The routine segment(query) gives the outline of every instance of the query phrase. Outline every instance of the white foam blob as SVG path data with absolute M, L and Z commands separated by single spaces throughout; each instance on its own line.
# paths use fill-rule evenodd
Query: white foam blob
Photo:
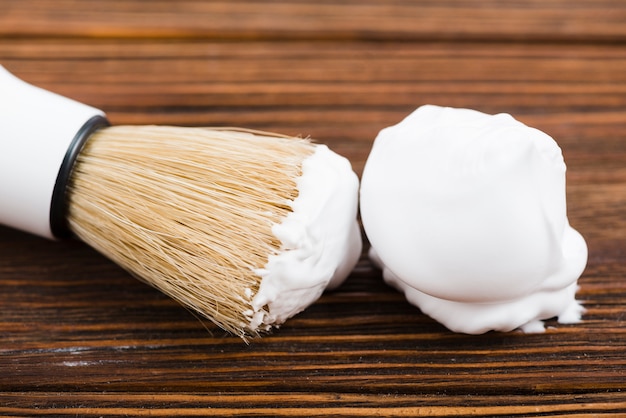
M 449 108 L 427 105 L 419 108 L 397 125 L 383 129 L 376 139 L 362 176 L 360 198 L 362 222 L 372 248 L 371 257 L 383 270 L 384 280 L 404 293 L 409 301 L 453 331 L 476 334 L 492 330 L 507 331 L 519 328 L 530 333 L 544 330 L 542 320 L 558 316 L 561 322 L 571 323 L 580 320 L 583 309 L 576 300 L 577 280 L 587 264 L 587 247 L 583 237 L 569 225 L 566 213 L 565 177 L 566 167 L 559 147 L 551 137 L 516 120 L 508 114 L 488 115 L 474 110 Z
M 254 329 L 268 329 L 272 326 L 281 324 L 287 319 L 300 312 L 318 299 L 324 290 L 339 286 L 347 277 L 357 262 L 362 250 L 362 241 L 357 218 L 359 181 L 348 160 L 331 151 L 324 145 L 317 145 L 313 155 L 303 161 L 302 174 L 297 180 L 298 196 L 291 204 L 292 211 L 281 223 L 274 226 L 272 231 L 282 244 L 280 253 L 270 256 L 266 268 L 256 271 L 262 278 L 259 290 L 253 298 L 250 313 L 250 327 Z

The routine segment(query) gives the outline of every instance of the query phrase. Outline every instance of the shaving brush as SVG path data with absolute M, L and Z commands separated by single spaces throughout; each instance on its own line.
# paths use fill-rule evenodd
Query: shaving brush
M 78 238 L 134 275 L 229 332 L 245 339 L 271 329 L 312 304 L 326 288 L 336 286 L 344 280 L 356 263 L 361 250 L 361 237 L 356 219 L 358 180 L 347 160 L 311 140 L 237 129 L 191 128 L 164 126 L 110 126 L 104 112 L 23 82 L 0 67 L 0 223 L 51 239 Z

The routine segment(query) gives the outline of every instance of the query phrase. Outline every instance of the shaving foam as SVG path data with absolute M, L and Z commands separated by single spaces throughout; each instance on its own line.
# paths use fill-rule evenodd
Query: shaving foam
M 507 331 L 519 328 L 530 333 L 544 330 L 542 320 L 557 316 L 561 322 L 578 322 L 584 310 L 575 298 L 578 278 L 583 272 L 587 259 L 587 246 L 582 236 L 569 225 L 566 213 L 565 177 L 566 168 L 560 148 L 551 137 L 516 120 L 508 114 L 488 115 L 471 109 L 455 109 L 428 105 L 419 108 L 397 125 L 383 129 L 376 139 L 362 176 L 360 197 L 363 226 L 371 244 L 370 257 L 382 268 L 385 281 L 403 292 L 409 301 L 453 331 L 476 334 L 492 330 Z
M 283 322 L 303 310 L 318 299 L 325 289 L 337 287 L 345 280 L 357 262 L 362 249 L 362 240 L 356 217 L 358 205 L 358 179 L 348 160 L 333 152 L 326 145 L 317 145 L 314 153 L 303 161 L 302 174 L 297 180 L 298 196 L 293 202 L 289 202 L 292 212 L 279 224 L 274 225 L 272 231 L 282 244 L 279 254 L 271 255 L 264 268 L 256 271 L 262 280 L 258 291 L 252 299 L 249 315 L 251 329 L 268 329 Z

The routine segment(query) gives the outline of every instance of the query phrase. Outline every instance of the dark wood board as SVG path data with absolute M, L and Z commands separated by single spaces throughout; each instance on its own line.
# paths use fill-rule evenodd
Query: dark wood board
M 103 109 L 114 124 L 171 124 L 191 126 L 237 126 L 311 137 L 349 158 L 359 176 L 377 132 L 426 103 L 509 113 L 556 138 L 567 161 L 569 222 L 587 238 L 589 263 L 581 279 L 579 296 L 587 310 L 581 324 L 561 325 L 551 320 L 546 334 L 499 333 L 471 336 L 452 333 L 426 316 L 383 282 L 381 275 L 364 255 L 346 283 L 269 335 L 246 344 L 201 321 L 167 297 L 140 282 L 80 242 L 52 242 L 0 226 L 0 415 L 5 416 L 602 416 L 626 415 L 626 3 L 619 1 L 358 1 L 154 1 L 2 0 L 0 7 L 0 64 L 27 81 Z

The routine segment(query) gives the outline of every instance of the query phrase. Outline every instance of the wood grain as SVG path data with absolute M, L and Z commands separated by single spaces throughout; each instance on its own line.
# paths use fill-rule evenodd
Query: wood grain
M 389 1 L 367 0 L 349 0 L 340 2 L 303 0 L 281 1 L 259 1 L 241 0 L 219 1 L 184 0 L 177 1 L 155 0 L 150 2 L 149 7 L 141 0 L 82 1 L 78 0 L 3 0 L 3 15 L 0 19 L 0 32 L 9 36 L 73 36 L 129 38 L 188 38 L 252 39 L 267 38 L 282 40 L 298 38 L 333 39 L 388 39 L 393 41 L 426 39 L 459 40 L 475 39 L 536 41 L 541 40 L 598 41 L 614 42 L 626 39 L 626 6 L 620 0 L 534 0 L 515 2 L 502 2 L 495 0 L 469 0 L 423 1 L 395 0 Z
M 494 333 L 474 337 L 450 333 L 383 284 L 380 274 L 364 256 L 346 283 L 273 333 L 248 345 L 202 322 L 163 295 L 136 280 L 79 242 L 50 242 L 0 226 L 0 416 L 474 416 L 623 416 L 626 411 L 626 112 L 626 3 L 618 1 L 537 0 L 520 2 L 472 1 L 297 1 L 152 1 L 4 0 L 0 12 L 0 64 L 30 82 L 105 110 L 113 123 L 240 126 L 310 136 L 348 157 L 360 175 L 376 133 L 425 103 L 476 108 L 490 113 L 507 112 L 553 136 L 561 145 L 568 167 L 568 208 L 570 223 L 586 237 L 591 251 L 579 294 L 587 309 L 582 324 L 560 325 L 551 320 L 546 334 Z

